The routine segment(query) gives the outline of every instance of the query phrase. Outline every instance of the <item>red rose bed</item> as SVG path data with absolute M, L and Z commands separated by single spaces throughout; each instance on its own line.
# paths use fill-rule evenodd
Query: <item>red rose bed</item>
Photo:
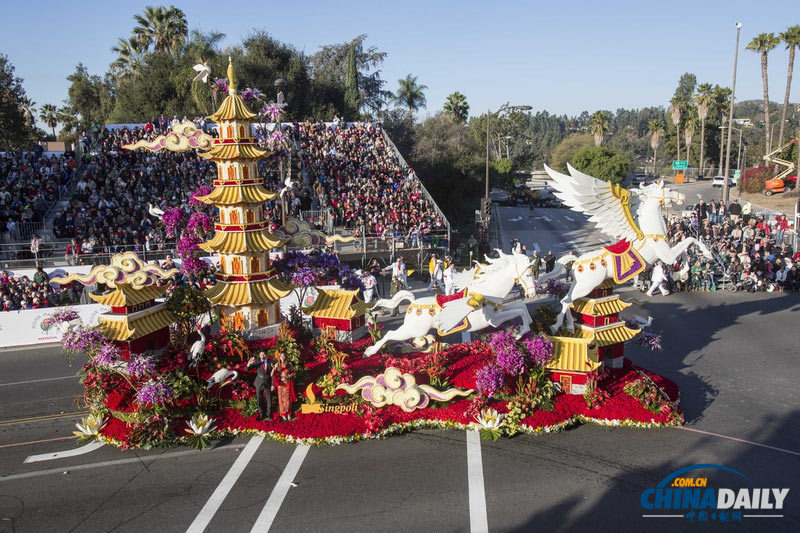
M 479 429 L 475 422 L 482 409 L 491 408 L 502 414 L 509 410 L 509 401 L 482 396 L 480 392 L 446 403 L 433 402 L 428 408 L 407 412 L 396 406 L 377 408 L 362 400 L 360 394 L 350 395 L 341 390 L 326 396 L 316 383 L 330 371 L 329 362 L 317 352 L 313 340 L 300 341 L 300 361 L 304 368 L 304 381 L 295 383 L 298 397 L 291 420 L 259 420 L 254 410 L 253 371 L 247 370 L 242 355 L 222 362 L 217 355 L 195 369 L 188 369 L 185 352 L 171 352 L 163 356 L 154 372 L 165 375 L 179 370 L 181 379 L 203 383 L 221 366 L 238 372 L 240 377 L 229 386 L 212 388 L 201 404 L 198 395 L 176 393 L 170 400 L 143 415 L 146 406 L 140 405 L 130 380 L 116 374 L 94 373 L 91 365 L 84 365 L 86 396 L 93 412 L 107 419 L 97 436 L 102 441 L 125 448 L 174 444 L 187 441 L 185 426 L 194 414 L 201 412 L 212 418 L 215 428 L 207 437 L 214 438 L 247 433 L 260 434 L 279 441 L 308 444 L 336 444 L 372 438 L 382 438 L 416 429 Z M 677 406 L 679 394 L 676 383 L 663 377 L 635 367 L 627 360 L 623 368 L 609 370 L 597 379 L 597 390 L 602 392 L 600 401 L 590 402 L 581 395 L 554 394 L 551 409 L 536 408 L 520 420 L 511 434 L 555 432 L 583 422 L 612 426 L 656 427 L 681 424 L 682 420 Z M 432 383 L 439 388 L 476 389 L 476 373 L 494 358 L 488 343 L 479 341 L 447 347 L 438 355 L 415 353 L 400 356 L 389 354 L 362 359 L 363 349 L 371 344 L 369 338 L 353 343 L 335 343 L 335 348 L 345 355 L 343 369 L 347 382 L 353 383 L 364 375 L 377 375 L 391 365 L 414 375 L 418 383 Z M 645 403 L 626 391 L 626 385 L 644 380 L 657 387 L 664 401 L 661 409 L 645 408 Z M 318 403 L 324 405 L 357 403 L 352 412 L 301 413 L 300 404 L 308 400 L 302 395 L 310 382 Z M 273 348 L 274 339 L 248 345 L 251 352 Z

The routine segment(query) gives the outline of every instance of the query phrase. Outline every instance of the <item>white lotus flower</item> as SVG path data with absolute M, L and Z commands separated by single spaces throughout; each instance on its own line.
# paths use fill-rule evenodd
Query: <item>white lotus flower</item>
M 206 415 L 201 414 L 193 416 L 191 420 L 186 422 L 188 427 L 185 431 L 194 436 L 205 436 L 215 429 L 215 425 L 213 423 L 214 419 L 210 418 Z
M 97 436 L 100 430 L 105 425 L 106 421 L 105 417 L 90 414 L 81 421 L 83 422 L 75 424 L 79 431 L 72 432 L 79 437 L 88 437 Z
M 480 430 L 496 430 L 501 426 L 504 415 L 499 413 L 494 409 L 486 408 L 481 411 L 481 414 L 475 417 L 475 418 Z

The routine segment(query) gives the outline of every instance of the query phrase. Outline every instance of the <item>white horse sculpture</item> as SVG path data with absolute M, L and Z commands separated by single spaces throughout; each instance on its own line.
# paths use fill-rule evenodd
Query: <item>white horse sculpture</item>
M 540 277 L 539 281 L 555 277 L 564 272 L 564 263 L 574 260 L 572 267 L 573 281 L 566 295 L 561 301 L 561 309 L 556 322 L 551 328 L 554 333 L 560 328 L 566 316 L 567 327 L 570 331 L 574 330 L 573 320 L 569 308 L 572 302 L 585 296 L 607 279 L 613 279 L 615 283 L 622 283 L 631 279 L 657 260 L 670 265 L 692 245 L 697 245 L 706 258 L 713 257 L 705 244 L 692 237 L 686 238 L 672 248 L 669 244 L 661 208 L 675 202 L 678 206 L 685 201 L 685 195 L 664 187 L 663 180 L 631 190 L 599 180 L 568 165 L 570 175 L 561 174 L 544 165 L 552 180 L 556 196 L 575 211 L 586 213 L 597 227 L 612 238 L 621 239 L 616 244 L 584 254 L 576 258 L 572 256 L 559 259 L 560 266 L 552 272 Z
M 364 357 L 376 354 L 386 342 L 394 340 L 401 341 L 425 336 L 434 327 L 440 336 L 462 331 L 476 331 L 489 327 L 498 327 L 503 323 L 518 317 L 522 320 L 521 336 L 528 332 L 531 321 L 530 314 L 523 302 L 502 302 L 517 282 L 521 284 L 527 298 L 535 295 L 535 284 L 530 268 L 529 257 L 518 253 L 508 255 L 498 250 L 499 259 L 486 258 L 488 263 L 458 274 L 454 278 L 454 285 L 461 290 L 453 300 L 442 296 L 417 299 L 410 291 L 399 291 L 393 298 L 377 300 L 375 307 L 395 308 L 404 300 L 411 301 L 402 326 L 395 330 L 387 332 L 381 340 L 365 350 Z

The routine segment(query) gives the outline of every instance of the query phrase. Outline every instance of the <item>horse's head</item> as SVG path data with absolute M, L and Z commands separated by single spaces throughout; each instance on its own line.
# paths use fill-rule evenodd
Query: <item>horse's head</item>
M 658 201 L 661 206 L 670 206 L 673 202 L 677 205 L 682 205 L 686 199 L 685 195 L 677 191 L 672 190 L 664 186 L 664 181 L 662 179 L 648 185 L 640 184 L 639 189 L 631 189 L 635 194 L 639 195 L 642 200 L 651 199 Z
M 530 260 L 527 255 L 514 252 L 510 257 L 510 262 L 514 268 L 514 280 L 523 288 L 526 298 L 532 298 L 536 293 L 535 280 L 532 272 Z

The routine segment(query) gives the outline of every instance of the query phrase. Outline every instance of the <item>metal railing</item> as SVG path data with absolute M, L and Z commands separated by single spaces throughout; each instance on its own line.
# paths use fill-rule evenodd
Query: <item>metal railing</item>
M 320 226 L 324 232 L 330 235 L 334 232 L 334 220 L 332 208 L 328 207 L 320 210 L 309 210 L 301 211 L 300 216 L 301 220 Z

